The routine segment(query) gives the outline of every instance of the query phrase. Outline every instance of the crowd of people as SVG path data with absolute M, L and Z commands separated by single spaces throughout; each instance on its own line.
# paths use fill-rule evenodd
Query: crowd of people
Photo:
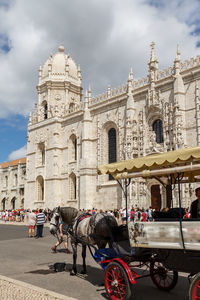
M 22 222 L 28 223 L 29 218 L 29 214 L 33 211 L 36 216 L 39 212 L 39 209 L 35 209 L 31 211 L 30 209 L 11 209 L 9 210 L 1 210 L 0 213 L 0 220 L 7 222 L 7 221 Z M 47 209 L 41 211 L 45 212 L 44 213 L 47 221 L 51 219 L 50 218 L 51 210 Z
M 127 216 L 126 213 L 126 208 L 123 208 L 111 210 L 107 210 L 103 211 L 102 209 L 99 210 L 94 208 L 92 209 L 81 209 L 82 213 L 87 213 L 92 215 L 97 213 L 102 212 L 106 213 L 115 217 L 119 225 L 126 223 L 126 217 L 128 221 L 139 221 L 146 222 L 150 221 L 150 222 L 154 220 L 154 210 L 151 206 L 147 209 L 141 208 L 136 205 L 135 206 L 127 210 Z M 0 220 L 7 222 L 11 221 L 18 222 L 24 222 L 25 224 L 29 224 L 33 226 L 37 216 L 40 212 L 44 213 L 45 217 L 45 222 L 50 222 L 51 216 L 51 209 L 40 210 L 42 209 L 33 209 L 32 211 L 29 209 L 16 209 L 14 210 L 4 210 L 0 211 Z M 184 208 L 184 218 L 191 218 L 191 212 L 189 208 Z M 160 211 L 167 212 L 170 208 L 165 208 Z
M 28 225 L 28 237 L 30 238 L 32 237 L 39 238 L 43 237 L 43 231 L 44 223 L 49 221 L 50 220 L 50 216 L 51 210 L 34 209 L 31 211 L 30 209 L 24 210 L 26 209 L 14 209 L 12 210 L 4 210 L 0 211 L 0 220 L 4 221 L 5 222 L 23 222 Z M 35 233 L 35 229 L 36 227 L 36 231 Z
M 28 237 L 43 238 L 43 228 L 45 222 L 50 222 L 51 218 L 51 210 L 49 209 L 41 210 L 43 209 L 32 209 L 34 210 L 26 209 L 15 209 L 11 210 L 4 210 L 0 211 L 0 220 L 7 222 L 23 222 L 28 225 Z M 118 225 L 125 224 L 127 220 L 132 222 L 137 221 L 146 222 L 150 222 L 154 221 L 155 215 L 155 210 L 151 206 L 147 209 L 139 208 L 136 204 L 134 208 L 133 206 L 129 209 L 123 208 L 111 210 L 107 210 L 103 211 L 102 209 L 99 210 L 94 208 L 92 209 L 81 209 L 80 212 L 89 214 L 93 215 L 99 212 L 108 214 L 113 216 L 116 220 Z M 68 247 L 68 237 L 69 239 L 68 230 L 68 226 L 62 222 L 59 225 L 59 235 L 58 240 L 55 245 L 53 245 L 51 249 L 53 252 L 57 252 L 57 247 L 63 243 L 67 253 L 72 253 Z M 198 214 L 200 217 L 200 188 L 197 188 L 196 191 L 197 200 L 193 201 L 190 209 L 183 209 L 183 218 L 189 218 L 194 217 Z M 169 210 L 169 208 L 165 208 L 160 212 L 167 213 Z

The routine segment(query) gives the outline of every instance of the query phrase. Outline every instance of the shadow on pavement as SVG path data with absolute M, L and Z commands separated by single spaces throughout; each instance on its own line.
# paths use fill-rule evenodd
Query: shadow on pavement
M 40 270 L 28 271 L 30 272 L 25 272 L 25 274 L 32 273 L 30 274 L 35 274 L 48 275 L 52 273 L 55 273 L 55 271 L 50 269 L 49 270 L 43 269 L 38 269 Z

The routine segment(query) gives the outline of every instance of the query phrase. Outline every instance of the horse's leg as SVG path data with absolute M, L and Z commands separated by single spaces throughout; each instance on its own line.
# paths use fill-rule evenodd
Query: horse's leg
M 72 275 L 72 276 L 77 274 L 76 259 L 77 261 L 77 244 L 73 242 L 71 242 L 71 244 L 73 252 L 73 266 L 71 272 L 70 270 L 70 275 Z
M 82 269 L 81 274 L 86 274 L 87 273 L 86 270 L 86 245 L 82 245 L 82 252 L 83 266 L 83 271 Z

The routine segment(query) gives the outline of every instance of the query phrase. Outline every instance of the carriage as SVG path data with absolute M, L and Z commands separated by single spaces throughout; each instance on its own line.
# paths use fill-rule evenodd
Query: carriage
M 104 165 L 98 167 L 98 173 L 112 175 L 118 182 L 122 188 L 126 202 L 126 212 L 127 210 L 127 192 L 131 179 L 140 177 L 148 179 L 155 179 L 165 187 L 170 184 L 172 190 L 176 186 L 178 190 L 178 198 L 179 208 L 170 210 L 176 213 L 155 213 L 154 222 L 134 222 L 126 220 L 126 224 L 112 229 L 112 247 L 103 249 L 96 250 L 93 256 L 98 263 L 105 269 L 105 285 L 107 293 L 110 299 L 129 299 L 131 296 L 131 285 L 136 284 L 137 280 L 145 277 L 150 276 L 154 284 L 160 289 L 168 291 L 174 288 L 178 279 L 178 272 L 184 272 L 189 273 L 188 277 L 190 281 L 189 294 L 189 300 L 200 299 L 200 219 L 184 219 L 181 201 L 181 183 L 193 183 L 200 182 L 200 147 L 192 147 L 160 154 L 155 154 L 130 160 Z M 139 269 L 143 271 L 144 267 L 148 268 L 148 274 L 138 272 Z

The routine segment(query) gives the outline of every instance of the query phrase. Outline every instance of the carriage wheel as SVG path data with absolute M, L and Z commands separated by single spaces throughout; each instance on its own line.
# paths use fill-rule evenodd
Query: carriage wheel
M 127 274 L 124 269 L 119 263 L 115 262 L 111 262 L 107 267 L 106 269 L 105 276 L 105 287 L 110 299 L 115 300 L 125 300 L 129 299 L 131 295 L 131 291 L 130 284 Z
M 163 264 L 159 262 L 154 262 L 154 261 L 150 263 L 150 275 L 153 282 L 159 289 L 163 290 L 168 291 L 172 289 L 176 286 L 178 279 L 178 272 L 169 270 L 163 266 Z
M 195 300 L 200 299 L 200 273 L 198 273 L 193 279 L 191 282 L 189 290 L 189 300 Z

